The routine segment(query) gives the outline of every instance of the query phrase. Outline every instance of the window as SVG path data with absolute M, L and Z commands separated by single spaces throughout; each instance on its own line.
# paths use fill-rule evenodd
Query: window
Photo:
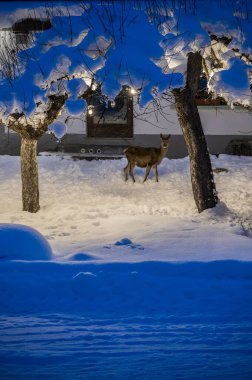
M 133 99 L 130 87 L 128 86 L 123 86 L 120 92 L 114 100 L 108 100 L 102 93 L 100 85 L 94 91 L 88 90 L 84 96 L 88 104 L 87 121 L 87 133 L 88 137 L 119 137 L 129 138 L 133 137 Z

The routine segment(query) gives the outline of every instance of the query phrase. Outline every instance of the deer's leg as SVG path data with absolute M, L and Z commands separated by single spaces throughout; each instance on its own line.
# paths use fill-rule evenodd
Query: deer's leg
M 134 182 L 135 182 L 134 173 L 133 172 L 135 165 L 134 163 L 130 162 L 129 171 L 131 177 L 133 181 Z
M 151 169 L 151 165 L 147 165 L 146 167 L 146 171 L 144 179 L 143 183 L 144 182 L 147 180 L 147 179 L 149 175 Z
M 154 173 L 156 178 L 156 182 L 158 182 L 158 172 L 157 165 L 153 166 Z
M 124 171 L 125 181 L 127 181 L 128 180 L 128 176 L 130 168 L 130 163 L 128 162 L 127 166 L 123 169 Z

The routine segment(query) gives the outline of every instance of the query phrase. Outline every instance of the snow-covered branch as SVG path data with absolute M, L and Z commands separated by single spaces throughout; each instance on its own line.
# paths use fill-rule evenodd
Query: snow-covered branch
M 14 112 L 10 114 L 7 120 L 7 127 L 11 129 L 19 134 L 23 137 L 29 139 L 33 139 L 37 140 L 48 130 L 48 126 L 55 121 L 60 114 L 68 97 L 66 93 L 63 95 L 49 95 L 47 103 L 38 105 L 38 109 L 31 117 L 27 118 L 24 113 Z

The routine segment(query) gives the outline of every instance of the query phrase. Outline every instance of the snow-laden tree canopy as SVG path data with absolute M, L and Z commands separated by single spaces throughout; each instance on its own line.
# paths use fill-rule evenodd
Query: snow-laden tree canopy
M 203 57 L 203 70 L 208 81 L 208 88 L 216 95 L 224 96 L 231 104 L 236 101 L 245 105 L 251 105 L 250 77 L 251 79 L 252 46 L 251 5 L 243 1 L 198 0 L 194 2 L 163 1 L 107 2 L 71 2 L 69 6 L 57 3 L 48 7 L 43 2 L 25 3 L 7 3 L 0 15 L 0 25 L 1 29 L 13 26 L 16 21 L 31 18 L 50 20 L 52 27 L 42 31 L 31 33 L 28 44 L 18 45 L 13 53 L 9 48 L 16 34 L 9 32 L 9 40 L 4 39 L 7 31 L 1 30 L 1 56 L 10 61 L 16 53 L 17 58 L 7 76 L 3 58 L 0 64 L 3 75 L 1 79 L 0 105 L 1 119 L 8 125 L 11 114 L 20 115 L 18 123 L 30 124 L 35 127 L 43 122 L 50 107 L 50 97 L 56 95 L 67 95 L 64 113 L 68 115 L 81 115 L 85 110 L 85 100 L 78 98 L 91 84 L 92 78 L 102 84 L 102 91 L 110 98 L 115 97 L 124 83 L 136 89 L 141 89 L 140 106 L 144 106 L 156 96 L 166 90 L 183 86 L 188 51 L 200 51 Z
M 165 73 L 178 72 L 185 72 L 186 66 L 187 54 L 191 51 L 200 51 L 203 58 L 203 71 L 208 80 L 208 89 L 214 92 L 215 96 L 223 96 L 229 103 L 238 102 L 244 105 L 251 105 L 251 95 L 250 86 L 251 82 L 252 54 L 252 29 L 250 17 L 252 8 L 248 9 L 252 4 L 246 6 L 246 2 L 238 1 L 214 1 L 198 1 L 195 9 L 191 10 L 188 8 L 186 13 L 177 8 L 172 15 L 160 24 L 159 30 L 165 36 L 161 44 L 164 50 L 164 55 L 161 61 L 157 63 Z

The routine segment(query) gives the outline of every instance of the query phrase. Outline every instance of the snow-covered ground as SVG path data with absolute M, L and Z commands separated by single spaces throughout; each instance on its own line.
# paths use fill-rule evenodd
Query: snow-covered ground
M 7 240 L 3 224 L 0 230 L 1 247 L 0 278 L 0 375 L 2 379 L 180 379 L 251 379 L 252 374 L 252 157 L 222 156 L 212 158 L 213 168 L 224 168 L 229 171 L 215 174 L 216 185 L 221 203 L 215 208 L 198 215 L 193 199 L 190 182 L 188 158 L 177 160 L 164 159 L 159 168 L 161 182 L 155 183 L 153 176 L 143 185 L 143 170 L 136 169 L 136 183 L 123 181 L 122 170 L 127 160 L 97 161 L 74 161 L 69 158 L 39 156 L 41 210 L 36 214 L 22 213 L 19 157 L 0 157 L 0 223 L 11 223 L 14 231 L 18 224 L 29 226 L 40 232 L 51 246 L 52 253 L 38 234 L 44 255 L 40 252 L 40 260 L 34 260 L 30 249 L 27 262 L 27 249 L 13 232 Z M 26 241 L 31 245 L 36 235 L 31 232 Z
M 0 156 L 0 219 L 0 223 L 15 223 L 27 225 L 36 229 L 46 237 L 54 252 L 54 260 L 61 261 L 75 260 L 75 254 L 80 253 L 106 262 L 117 261 L 130 262 L 150 260 L 175 261 L 202 261 L 231 259 L 248 260 L 252 259 L 251 240 L 246 237 L 252 227 L 252 157 L 223 156 L 218 158 L 212 157 L 213 166 L 229 170 L 215 175 L 216 186 L 221 202 L 216 208 L 199 214 L 196 209 L 191 189 L 188 158 L 172 160 L 164 159 L 159 168 L 160 181 L 157 185 L 152 175 L 146 183 L 142 183 L 144 170 L 135 168 L 137 181 L 134 185 L 130 179 L 126 184 L 123 179 L 123 168 L 126 164 L 126 160 L 97 161 L 73 160 L 69 158 L 51 157 L 45 156 L 39 157 L 40 195 L 41 210 L 36 214 L 30 214 L 22 211 L 21 197 L 20 162 L 18 157 Z M 124 238 L 131 240 L 132 244 L 117 244 Z

